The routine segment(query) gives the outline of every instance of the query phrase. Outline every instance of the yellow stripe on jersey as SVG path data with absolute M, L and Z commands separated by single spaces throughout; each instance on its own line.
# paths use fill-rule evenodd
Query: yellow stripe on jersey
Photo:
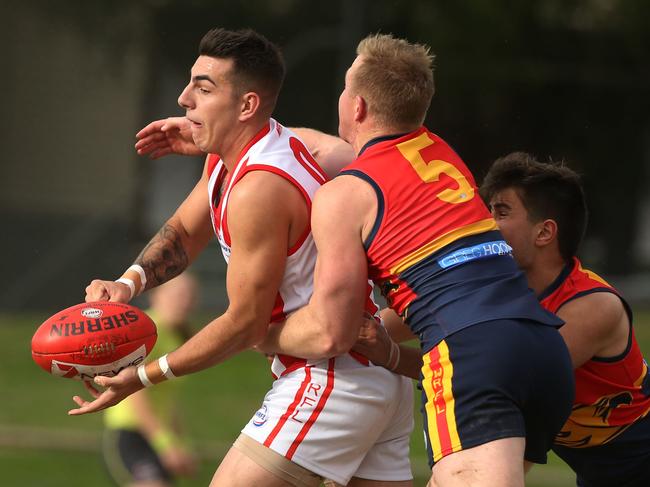
M 461 238 L 497 229 L 496 221 L 492 218 L 488 218 L 455 229 L 443 235 L 424 245 L 402 259 L 393 266 L 390 270 L 390 274 L 397 275 L 447 245 Z
M 422 369 L 423 377 L 422 384 L 427 397 L 426 410 L 427 424 L 429 436 L 428 440 L 432 448 L 434 462 L 440 460 L 444 454 L 460 451 L 462 447 L 457 430 L 455 414 L 455 400 L 452 389 L 453 365 L 449 358 L 449 351 L 447 343 L 443 340 L 430 352 L 423 356 L 423 365 Z M 432 364 L 432 355 L 440 354 Z
M 589 278 L 598 282 L 608 287 L 610 287 L 609 282 L 608 284 L 605 280 L 595 273 L 589 270 L 584 269 L 581 264 L 580 266 L 579 264 L 579 271 L 584 273 L 588 275 Z
M 642 365 L 642 372 L 639 378 L 634 382 L 634 386 L 639 388 L 642 384 L 648 372 L 648 368 L 646 363 L 644 359 Z

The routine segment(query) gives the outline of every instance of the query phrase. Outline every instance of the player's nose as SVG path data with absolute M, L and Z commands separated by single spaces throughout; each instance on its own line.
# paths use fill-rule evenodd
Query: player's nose
M 193 108 L 193 104 L 191 94 L 191 86 L 188 84 L 183 90 L 180 95 L 178 99 L 178 103 L 180 107 L 187 110 Z

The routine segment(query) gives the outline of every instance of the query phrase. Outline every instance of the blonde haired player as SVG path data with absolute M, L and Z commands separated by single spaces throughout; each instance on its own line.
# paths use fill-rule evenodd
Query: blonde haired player
M 361 301 L 348 298 L 369 275 L 382 290 L 390 307 L 400 315 L 419 338 L 423 353 L 422 380 L 425 435 L 432 473 L 431 484 L 439 486 L 523 487 L 524 483 L 524 459 L 544 464 L 550 444 L 571 410 L 573 380 L 569 353 L 557 329 L 563 321 L 542 309 L 515 264 L 491 214 L 481 200 L 469 169 L 445 141 L 422 126 L 434 90 L 429 49 L 386 35 L 376 35 L 363 40 L 358 46 L 356 58 L 346 75 L 345 87 L 339 99 L 339 135 L 353 146 L 358 158 L 319 191 L 313 205 L 312 226 L 318 252 L 313 294 L 308 305 L 290 316 L 282 330 L 271 329 L 268 339 L 290 354 L 296 335 L 311 346 L 300 351 L 313 359 L 338 353 L 354 345 L 363 321 L 349 322 L 341 318 L 361 313 Z

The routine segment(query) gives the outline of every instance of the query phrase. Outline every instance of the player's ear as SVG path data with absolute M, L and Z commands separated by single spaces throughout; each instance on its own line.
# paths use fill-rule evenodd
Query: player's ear
M 545 246 L 551 243 L 557 239 L 557 233 L 558 229 L 557 222 L 552 219 L 546 219 L 538 224 L 537 233 L 535 241 L 538 246 Z
M 354 122 L 362 122 L 367 116 L 367 103 L 365 99 L 359 95 L 354 96 Z
M 242 96 L 241 105 L 241 109 L 239 119 L 241 122 L 246 121 L 255 116 L 260 107 L 261 102 L 260 97 L 257 93 L 253 92 L 247 92 Z

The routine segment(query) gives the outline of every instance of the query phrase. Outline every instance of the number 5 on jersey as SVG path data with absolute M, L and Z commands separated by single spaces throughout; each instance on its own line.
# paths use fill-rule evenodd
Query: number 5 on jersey
M 448 188 L 443 190 L 436 195 L 440 200 L 450 203 L 455 204 L 467 202 L 473 198 L 475 194 L 474 189 L 463 174 L 455 166 L 448 162 L 441 160 L 435 160 L 425 161 L 422 155 L 421 151 L 426 148 L 432 146 L 435 142 L 428 137 L 426 133 L 420 134 L 420 136 L 397 145 L 398 149 L 406 160 L 408 160 L 413 168 L 422 180 L 426 183 L 436 182 L 440 180 L 440 175 L 444 174 L 453 179 L 459 187 L 455 189 Z

